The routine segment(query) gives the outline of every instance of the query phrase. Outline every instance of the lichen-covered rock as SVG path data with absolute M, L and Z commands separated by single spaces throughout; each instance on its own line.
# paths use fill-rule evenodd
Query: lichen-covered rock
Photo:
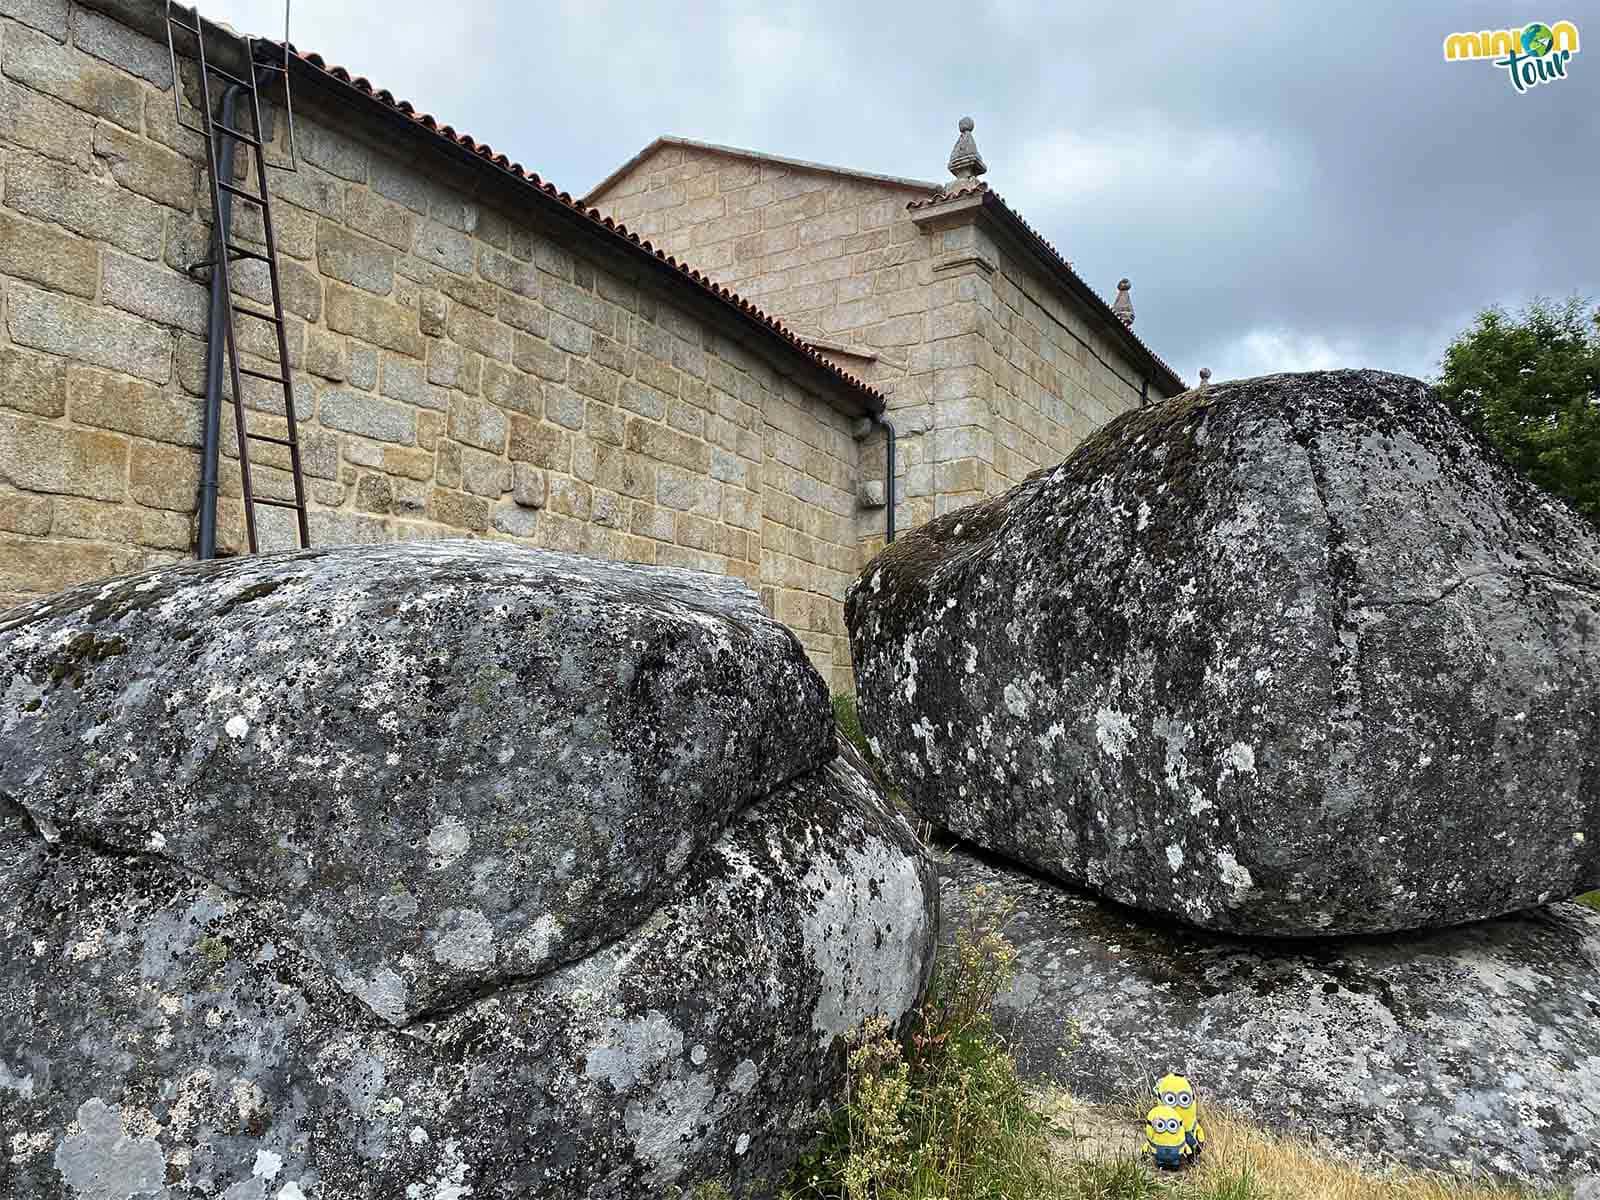
M 1300 936 L 1434 927 L 1503 913 L 1600 885 L 1600 535 L 1570 510 L 1521 479 L 1461 426 L 1420 381 L 1376 372 L 1337 371 L 1218 384 L 1117 418 L 1065 460 L 998 498 L 938 519 L 898 540 L 871 563 L 846 600 L 863 724 L 893 784 L 924 817 L 978 845 L 1119 901 L 1222 931 Z
M 661 889 L 647 919 L 586 956 L 537 976 L 483 972 L 477 989 L 400 1023 L 353 996 L 302 941 L 303 917 L 294 894 L 225 886 L 159 851 L 118 849 L 65 825 L 48 831 L 13 799 L 0 799 L 0 1171 L 7 1200 L 120 1200 L 208 1195 L 234 1200 L 602 1200 L 657 1200 L 715 1178 L 740 1195 L 765 1195 L 809 1137 L 843 1077 L 843 1047 L 834 1038 L 876 1012 L 898 1019 L 918 1000 L 932 963 L 937 882 L 908 825 L 889 809 L 848 750 L 740 812 Z
M 50 836 L 124 855 L 152 854 L 238 895 L 281 901 L 298 945 L 381 1018 L 399 1026 L 507 981 L 533 977 L 619 937 L 657 907 L 675 880 L 744 805 L 834 756 L 827 690 L 792 633 L 766 615 L 748 586 L 720 577 L 461 541 L 350 548 L 180 566 L 81 587 L 0 617 L 0 787 Z
M 1173 1069 L 1188 1075 L 1207 1104 L 1224 1104 L 1276 1131 L 1354 1153 L 1374 1163 L 1398 1161 L 1422 1168 L 1481 1171 L 1548 1185 L 1600 1168 L 1600 914 L 1577 904 L 1557 904 L 1494 920 L 1427 933 L 1318 942 L 1241 939 L 1165 922 L 962 850 L 948 857 L 942 880 L 946 930 L 966 920 L 975 887 L 1018 904 L 1004 932 L 1018 951 L 1013 982 L 998 1004 L 998 1031 L 1009 1039 L 1025 1075 L 1061 1085 L 1083 1099 L 1121 1102 Z

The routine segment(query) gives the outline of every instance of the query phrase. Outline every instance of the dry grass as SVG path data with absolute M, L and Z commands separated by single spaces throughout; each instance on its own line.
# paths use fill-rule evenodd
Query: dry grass
M 1203 1112 L 1208 1142 L 1203 1160 L 1187 1172 L 1156 1175 L 1157 1193 L 1178 1200 L 1198 1200 L 1202 1197 L 1236 1197 L 1254 1200 L 1532 1200 L 1541 1193 L 1510 1186 L 1395 1167 L 1381 1172 L 1356 1164 L 1328 1147 L 1270 1133 L 1214 1108 Z M 1108 1169 L 1138 1153 L 1142 1117 L 1133 1101 L 1113 1106 L 1087 1105 L 1059 1092 L 1040 1099 L 1057 1129 L 1055 1145 L 1065 1161 L 1093 1163 Z

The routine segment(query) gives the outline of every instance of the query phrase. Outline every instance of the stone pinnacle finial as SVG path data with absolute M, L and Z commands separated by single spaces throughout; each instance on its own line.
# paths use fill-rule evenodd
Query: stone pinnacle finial
M 947 163 L 954 181 L 972 179 L 985 173 L 987 168 L 979 152 L 972 132 L 976 124 L 971 117 L 962 117 L 958 123 L 959 135 Z
M 1130 295 L 1131 284 L 1129 279 L 1125 277 L 1118 281 L 1118 294 L 1112 306 L 1113 312 L 1124 325 L 1131 328 L 1135 319 L 1135 314 Z

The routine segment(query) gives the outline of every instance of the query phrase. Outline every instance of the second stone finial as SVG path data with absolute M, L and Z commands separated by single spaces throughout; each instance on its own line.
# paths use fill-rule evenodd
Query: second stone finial
M 959 135 L 949 158 L 948 167 L 954 180 L 972 179 L 985 173 L 987 168 L 980 154 L 972 132 L 976 125 L 971 117 L 962 117 L 958 123 Z
M 1115 300 L 1112 305 L 1112 311 L 1122 322 L 1126 326 L 1131 328 L 1135 319 L 1135 314 L 1130 295 L 1131 284 L 1129 279 L 1125 277 L 1118 281 L 1118 292 Z

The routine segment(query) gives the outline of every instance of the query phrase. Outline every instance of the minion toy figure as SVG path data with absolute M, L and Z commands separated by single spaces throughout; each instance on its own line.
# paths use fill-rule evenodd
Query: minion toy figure
M 1172 1170 L 1181 1169 L 1189 1164 L 1193 1154 L 1185 1135 L 1183 1118 L 1176 1108 L 1159 1103 L 1148 1112 L 1145 1133 L 1145 1152 L 1151 1155 L 1157 1167 Z
M 1198 1117 L 1198 1101 L 1194 1089 L 1185 1077 L 1177 1074 L 1169 1074 L 1160 1080 L 1155 1089 L 1159 1104 L 1176 1110 L 1182 1119 L 1186 1142 L 1193 1156 L 1198 1157 L 1204 1148 L 1205 1136 L 1203 1128 Z

